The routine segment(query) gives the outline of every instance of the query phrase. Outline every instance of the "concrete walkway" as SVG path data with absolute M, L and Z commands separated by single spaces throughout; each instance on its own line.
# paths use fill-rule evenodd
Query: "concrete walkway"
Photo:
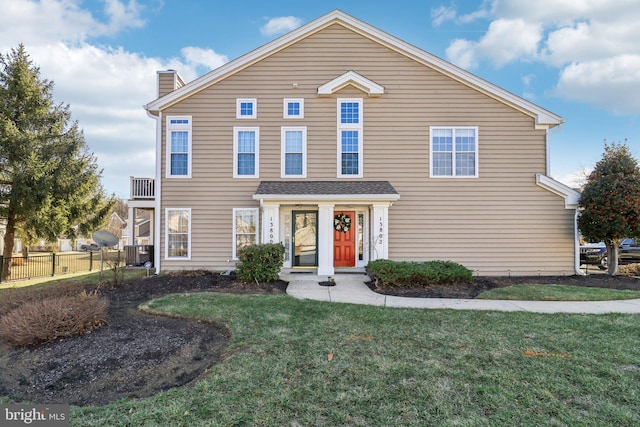
M 326 281 L 329 277 L 308 274 L 282 273 L 281 279 L 289 282 L 287 293 L 296 298 L 301 299 L 392 307 L 439 309 L 475 310 L 512 311 L 523 311 L 541 313 L 583 313 L 594 314 L 617 313 L 640 313 L 640 299 L 609 301 L 590 301 L 580 302 L 558 301 L 521 301 L 432 298 L 418 298 L 389 296 L 375 293 L 365 284 L 368 280 L 368 276 L 361 274 L 338 274 L 331 277 L 335 280 L 336 286 L 320 286 L 319 281 Z

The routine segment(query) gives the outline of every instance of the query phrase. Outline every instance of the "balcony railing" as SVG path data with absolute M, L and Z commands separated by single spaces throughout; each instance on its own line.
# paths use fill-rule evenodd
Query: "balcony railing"
M 155 199 L 155 183 L 153 178 L 142 178 L 130 177 L 131 179 L 130 195 L 131 199 Z

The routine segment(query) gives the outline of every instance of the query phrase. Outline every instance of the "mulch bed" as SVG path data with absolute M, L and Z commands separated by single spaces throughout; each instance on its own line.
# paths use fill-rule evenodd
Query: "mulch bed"
M 255 293 L 282 294 L 286 291 L 287 282 L 242 285 L 236 282 L 234 277 L 204 272 L 192 272 L 187 274 L 156 276 L 130 282 L 114 289 L 101 289 L 99 293 L 110 300 L 108 324 L 86 335 L 63 339 L 33 347 L 16 347 L 0 338 L 0 395 L 7 396 L 16 401 L 29 401 L 37 403 L 67 403 L 80 406 L 105 404 L 124 397 L 147 397 L 164 390 L 193 382 L 222 357 L 229 338 L 226 326 L 145 314 L 136 309 L 143 302 L 171 293 L 198 292 Z
M 133 281 L 113 289 L 101 289 L 100 294 L 109 298 L 109 323 L 87 335 L 64 339 L 33 347 L 16 347 L 0 339 L 0 395 L 8 396 L 15 401 L 29 401 L 37 403 L 68 403 L 80 406 L 105 404 L 124 397 L 147 397 L 170 388 L 191 384 L 223 357 L 229 334 L 226 326 L 145 314 L 136 309 L 141 303 L 170 293 L 209 292 L 283 294 L 286 290 L 287 282 L 277 282 L 245 285 L 238 283 L 233 275 L 228 276 L 201 271 L 185 274 L 156 276 Z M 375 289 L 374 283 L 369 284 L 376 292 L 411 297 L 473 298 L 485 290 L 521 283 L 544 283 L 640 290 L 640 280 L 636 278 L 612 277 L 602 274 L 586 276 L 536 277 L 475 277 L 473 283 L 429 287 L 417 289 Z
M 495 288 L 505 287 L 520 284 L 550 284 L 591 287 L 596 287 L 623 290 L 640 290 L 640 279 L 635 277 L 615 276 L 610 276 L 606 274 L 595 274 L 584 276 L 573 275 L 569 276 L 530 276 L 508 277 L 475 277 L 471 283 L 459 283 L 447 285 L 436 285 L 424 287 L 407 287 L 399 288 L 377 287 L 374 281 L 368 282 L 368 286 L 375 292 L 387 295 L 410 297 L 437 298 L 452 298 L 471 299 L 476 297 L 483 292 Z

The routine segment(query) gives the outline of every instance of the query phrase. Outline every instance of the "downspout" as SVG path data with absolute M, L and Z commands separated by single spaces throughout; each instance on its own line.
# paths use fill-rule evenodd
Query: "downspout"
M 578 219 L 580 211 L 577 207 L 575 210 L 574 219 L 574 267 L 576 275 L 584 276 L 587 274 L 580 269 L 580 242 L 578 224 Z
M 161 201 L 161 153 L 162 111 L 158 112 L 158 116 L 151 115 L 147 109 L 147 116 L 156 120 L 156 166 L 154 184 L 154 188 L 155 192 L 154 197 L 155 204 L 154 215 L 154 266 L 155 274 L 158 275 L 161 270 L 160 237 Z

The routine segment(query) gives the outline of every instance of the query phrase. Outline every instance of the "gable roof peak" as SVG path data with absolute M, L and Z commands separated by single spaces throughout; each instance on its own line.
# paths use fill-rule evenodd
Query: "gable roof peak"
M 522 111 L 535 118 L 536 126 L 543 128 L 550 128 L 560 125 L 564 122 L 563 118 L 537 105 L 421 49 L 414 46 L 394 36 L 353 17 L 339 9 L 336 9 L 302 26 L 297 28 L 262 46 L 217 68 L 185 85 L 143 106 L 150 115 L 158 115 L 159 111 L 265 58 L 270 56 L 291 45 L 331 25 L 338 23 L 399 53 L 415 60 L 423 65 L 431 68 L 491 97 Z

